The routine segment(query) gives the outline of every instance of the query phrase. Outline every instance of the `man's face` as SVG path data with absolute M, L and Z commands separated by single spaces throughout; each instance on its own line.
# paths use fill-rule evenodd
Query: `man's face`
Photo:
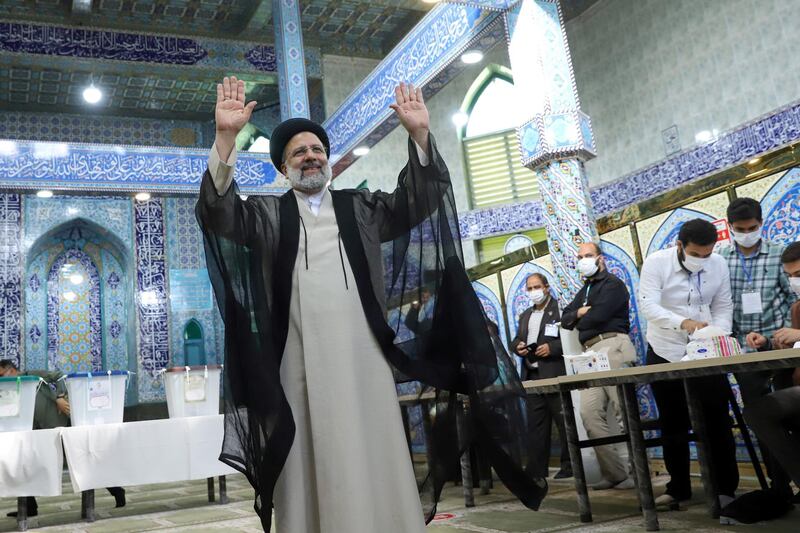
M 715 245 L 715 243 L 707 245 L 701 245 L 694 243 L 689 243 L 688 245 L 684 245 L 678 240 L 678 246 L 680 250 L 682 250 L 685 255 L 700 258 L 705 258 L 710 257 L 713 252 Z
M 14 377 L 18 375 L 19 374 L 18 370 L 12 367 L 4 368 L 0 367 L 0 377 Z
M 284 162 L 281 169 L 282 173 L 290 180 L 292 187 L 306 193 L 314 193 L 319 191 L 327 185 L 331 178 L 331 172 L 324 145 L 316 135 L 310 132 L 301 132 L 292 137 L 284 151 Z
M 788 277 L 800 277 L 800 260 L 789 262 L 783 264 L 783 268 Z
M 537 289 L 546 291 L 546 287 L 538 276 L 531 276 L 526 281 L 526 291 L 530 293 L 532 291 Z
M 429 291 L 425 290 L 423 290 L 420 296 L 422 304 L 426 304 L 430 299 L 431 295 Z
M 730 225 L 734 232 L 739 233 L 751 233 L 757 231 L 761 226 L 761 221 L 754 218 L 751 219 L 743 220 L 731 223 Z
M 602 256 L 603 255 L 599 255 L 596 247 L 593 243 L 583 243 L 579 245 L 577 259 L 579 261 L 585 258 L 593 258 L 597 260 L 598 267 L 599 271 L 604 269 L 604 260 Z

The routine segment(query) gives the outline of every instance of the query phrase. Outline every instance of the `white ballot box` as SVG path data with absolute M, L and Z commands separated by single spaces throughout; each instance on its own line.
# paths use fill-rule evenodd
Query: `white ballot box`
M 165 370 L 163 374 L 169 414 L 169 418 L 215 415 L 219 414 L 221 365 L 207 365 L 203 366 L 195 366 L 173 367 Z
M 28 376 L 20 375 L 13 377 L 0 377 L 0 432 L 19 431 L 32 431 L 36 397 L 39 385 L 43 380 L 37 376 Z
M 104 424 L 121 423 L 123 419 L 126 386 L 129 375 L 128 371 L 113 370 L 102 372 L 83 372 L 67 374 L 66 380 L 70 406 L 70 416 L 72 426 L 78 426 Z

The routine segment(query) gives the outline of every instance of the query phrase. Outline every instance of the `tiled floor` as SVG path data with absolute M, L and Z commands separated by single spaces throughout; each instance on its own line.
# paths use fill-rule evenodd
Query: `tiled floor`
M 105 491 L 96 491 L 97 521 L 91 524 L 80 521 L 80 498 L 65 484 L 63 497 L 39 499 L 39 517 L 32 519 L 31 529 L 37 531 L 112 533 L 148 531 L 193 532 L 257 532 L 262 530 L 252 508 L 252 492 L 242 476 L 228 477 L 228 492 L 230 503 L 223 505 L 207 503 L 206 481 L 134 487 L 128 488 L 128 506 L 114 510 L 112 497 Z M 643 523 L 633 491 L 605 491 L 590 493 L 594 520 L 592 524 L 581 524 L 577 518 L 577 507 L 571 481 L 551 481 L 550 492 L 539 512 L 529 511 L 516 502 L 505 489 L 497 485 L 489 495 L 481 496 L 476 490 L 476 508 L 464 509 L 460 487 L 448 486 L 439 507 L 439 517 L 427 528 L 430 533 L 474 533 L 551 532 L 559 531 L 624 533 L 644 531 Z M 695 490 L 696 498 L 682 511 L 658 513 L 662 531 L 690 531 L 704 533 L 733 530 L 739 533 L 795 533 L 800 531 L 800 509 L 780 520 L 754 526 L 724 527 L 709 518 L 701 501 L 702 491 L 698 485 Z M 16 507 L 15 500 L 3 498 L 0 502 L 0 532 L 16 531 L 16 521 L 3 515 Z M 665 478 L 655 478 L 656 494 L 660 494 Z M 752 483 L 743 482 L 741 488 L 744 492 L 752 487 Z

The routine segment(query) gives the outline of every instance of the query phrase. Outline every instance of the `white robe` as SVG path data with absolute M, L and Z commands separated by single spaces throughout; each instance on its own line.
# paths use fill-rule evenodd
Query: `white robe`
M 318 215 L 314 215 L 305 202 L 297 198 L 301 219 L 298 253 L 293 276 L 288 335 L 280 372 L 281 378 L 297 429 L 294 442 L 276 486 L 274 497 L 276 533 L 423 533 L 425 526 L 412 465 L 407 446 L 392 372 L 368 326 L 345 249 L 341 244 L 330 192 L 325 192 Z

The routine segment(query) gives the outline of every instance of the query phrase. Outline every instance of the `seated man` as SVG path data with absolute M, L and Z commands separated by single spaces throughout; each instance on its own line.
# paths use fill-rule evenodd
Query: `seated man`
M 760 440 L 764 442 L 797 486 L 800 487 L 800 368 L 796 368 L 792 377 L 794 386 L 771 393 L 746 406 L 744 412 L 745 420 Z M 753 331 L 746 336 L 749 347 L 761 350 L 787 348 L 800 348 L 800 241 L 789 245 L 784 251 L 781 257 L 783 268 L 789 278 L 791 287 L 798 299 L 791 308 L 791 328 L 782 328 L 775 332 L 771 340 Z M 800 498 L 794 496 L 795 503 Z
M 550 296 L 550 286 L 544 275 L 536 272 L 526 279 L 526 289 L 531 305 L 520 316 L 517 336 L 511 341 L 510 350 L 523 359 L 522 380 L 532 380 L 558 377 L 566 373 L 557 323 L 560 317 L 558 302 Z M 556 423 L 561 445 L 560 470 L 555 474 L 554 479 L 572 478 L 572 469 L 566 437 L 561 402 L 558 393 L 550 394 L 531 394 L 526 398 L 529 433 L 529 468 L 536 468 L 535 476 L 546 478 L 549 461 L 552 423 Z
M 70 425 L 70 408 L 65 381 L 61 372 L 57 371 L 43 371 L 31 370 L 21 373 L 13 360 L 4 359 L 0 361 L 0 377 L 14 377 L 20 375 L 27 375 L 40 377 L 45 381 L 38 389 L 34 411 L 33 429 L 48 429 Z M 114 496 L 116 507 L 122 507 L 126 505 L 125 490 L 120 487 L 111 487 L 106 490 Z M 27 513 L 30 518 L 38 515 L 38 504 L 34 496 L 28 496 L 27 501 Z M 16 517 L 18 512 L 8 512 L 7 516 Z

